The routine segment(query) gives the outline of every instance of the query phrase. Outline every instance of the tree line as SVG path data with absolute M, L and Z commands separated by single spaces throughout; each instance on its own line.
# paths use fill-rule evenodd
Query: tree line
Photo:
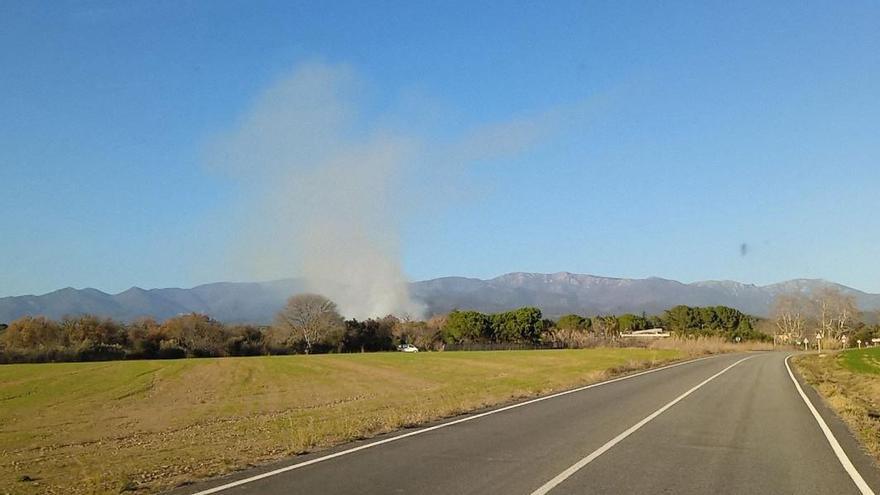
M 473 311 L 454 311 L 447 316 L 447 323 L 441 335 L 446 343 L 481 342 L 550 342 L 559 343 L 567 347 L 583 347 L 598 342 L 614 341 L 631 332 L 656 328 L 662 328 L 682 336 L 719 336 L 731 341 L 765 341 L 772 340 L 771 336 L 757 329 L 758 318 L 726 306 L 694 307 L 678 305 L 659 315 L 634 314 L 585 316 L 574 314 L 563 315 L 556 321 L 541 318 L 540 310 L 536 308 L 522 308 L 511 312 L 488 315 Z
M 606 344 L 619 339 L 623 333 L 652 328 L 664 328 L 683 335 L 718 335 L 728 339 L 763 340 L 771 338 L 754 328 L 755 318 L 732 308 L 677 306 L 655 316 L 629 314 L 587 316 L 568 314 L 554 320 L 544 318 L 540 309 L 531 306 L 494 314 L 458 310 L 423 321 L 389 316 L 364 320 L 344 319 L 332 301 L 317 294 L 300 294 L 290 298 L 270 326 L 225 324 L 202 314 L 183 314 L 160 322 L 147 318 L 126 323 L 90 315 L 66 317 L 59 321 L 27 316 L 0 327 L 0 362 L 88 361 L 126 359 L 156 359 L 340 352 L 371 352 L 393 350 L 400 344 L 412 344 L 424 350 L 442 350 L 446 345 L 494 343 L 533 345 L 552 344 L 564 347 L 583 347 Z
M 343 319 L 332 302 L 321 296 L 303 294 L 291 297 L 272 325 L 225 324 L 206 315 L 196 313 L 179 315 L 160 322 L 147 317 L 127 323 L 91 315 L 68 316 L 56 321 L 40 316 L 26 316 L 7 324 L 0 325 L 0 363 L 31 362 L 93 361 L 128 359 L 167 359 L 193 357 L 213 357 L 336 352 L 368 352 L 393 350 L 398 343 L 413 343 L 424 349 L 432 346 L 444 320 L 440 318 L 424 321 L 411 321 L 390 316 L 368 320 Z
M 664 312 L 663 322 L 665 327 L 669 330 L 685 336 L 710 336 L 715 335 L 723 337 L 729 341 L 751 340 L 756 341 L 770 341 L 772 337 L 756 328 L 757 318 L 730 307 L 723 306 L 693 307 L 678 305 Z

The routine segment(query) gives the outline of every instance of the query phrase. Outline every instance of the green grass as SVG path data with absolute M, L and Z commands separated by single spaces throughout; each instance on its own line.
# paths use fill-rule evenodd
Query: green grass
M 855 349 L 842 352 L 840 356 L 841 363 L 845 368 L 858 373 L 880 375 L 880 347 L 871 347 L 873 348 Z
M 124 487 L 155 492 L 183 482 L 244 468 L 250 463 L 268 461 L 516 399 L 546 393 L 605 378 L 614 372 L 648 366 L 683 356 L 675 349 L 591 349 L 585 350 L 421 353 L 415 354 L 391 353 L 113 362 L 9 365 L 0 366 L 0 493 L 117 493 Z M 37 481 L 18 481 L 26 476 Z

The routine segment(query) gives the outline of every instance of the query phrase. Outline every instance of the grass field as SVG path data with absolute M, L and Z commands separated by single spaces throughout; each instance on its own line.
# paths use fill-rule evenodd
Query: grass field
M 860 439 L 862 443 L 875 459 L 880 461 L 880 348 L 874 348 L 849 350 L 833 354 L 819 355 L 815 354 L 805 355 L 794 359 L 795 364 L 804 378 L 816 388 L 830 406 L 842 417 L 849 427 Z
M 0 493 L 118 493 L 123 490 L 158 491 L 190 480 L 215 475 L 255 463 L 275 459 L 531 395 L 540 394 L 602 379 L 617 371 L 648 366 L 681 357 L 680 350 L 624 349 L 424 353 L 414 354 L 392 353 L 79 363 L 0 365 Z
M 872 348 L 846 351 L 841 354 L 840 359 L 841 365 L 851 371 L 864 374 L 880 375 L 880 346 Z

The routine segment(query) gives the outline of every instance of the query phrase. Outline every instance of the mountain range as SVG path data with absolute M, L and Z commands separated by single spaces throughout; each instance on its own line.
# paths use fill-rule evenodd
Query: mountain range
M 810 293 L 824 287 L 832 287 L 854 296 L 861 310 L 880 311 L 880 294 L 872 294 L 824 280 L 799 279 L 763 286 L 727 281 L 707 281 L 688 283 L 654 277 L 643 279 L 614 278 L 564 272 L 549 274 L 515 272 L 490 279 L 447 277 L 411 283 L 410 289 L 412 297 L 425 303 L 429 314 L 439 314 L 455 309 L 471 309 L 487 312 L 497 312 L 524 306 L 538 306 L 549 318 L 572 312 L 587 315 L 626 312 L 655 314 L 678 304 L 695 306 L 726 305 L 754 315 L 766 316 L 776 295 L 789 292 Z M 269 323 L 290 295 L 304 291 L 306 286 L 302 279 L 283 279 L 269 282 L 245 283 L 224 282 L 201 285 L 190 289 L 170 288 L 147 290 L 135 287 L 117 294 L 110 294 L 91 288 L 81 289 L 67 288 L 37 296 L 31 295 L 0 298 L 0 322 L 8 322 L 26 315 L 41 315 L 57 319 L 67 315 L 88 313 L 129 321 L 146 315 L 160 320 L 179 314 L 193 312 L 204 313 L 224 322 Z

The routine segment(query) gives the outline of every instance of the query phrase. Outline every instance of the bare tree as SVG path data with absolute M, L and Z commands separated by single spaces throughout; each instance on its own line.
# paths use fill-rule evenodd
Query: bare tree
M 803 295 L 791 293 L 789 294 L 778 294 L 774 300 L 771 314 L 776 327 L 776 337 L 785 342 L 801 341 L 806 335 L 806 325 L 807 315 L 809 311 L 809 302 Z
M 834 287 L 824 287 L 813 294 L 812 301 L 819 329 L 825 337 L 836 341 L 851 332 L 853 324 L 858 316 L 859 312 L 854 296 L 846 294 Z
M 289 298 L 285 306 L 276 316 L 276 325 L 286 336 L 286 344 L 290 345 L 294 339 L 301 338 L 305 345 L 306 353 L 311 353 L 317 343 L 326 342 L 329 338 L 341 335 L 344 328 L 343 319 L 338 312 L 336 304 L 323 296 L 315 294 L 300 294 Z
M 407 321 L 402 319 L 392 324 L 392 334 L 395 339 L 401 343 L 406 343 L 414 345 L 419 348 L 424 349 L 430 348 L 432 344 L 438 337 L 439 329 L 433 327 L 427 322 L 415 320 Z

